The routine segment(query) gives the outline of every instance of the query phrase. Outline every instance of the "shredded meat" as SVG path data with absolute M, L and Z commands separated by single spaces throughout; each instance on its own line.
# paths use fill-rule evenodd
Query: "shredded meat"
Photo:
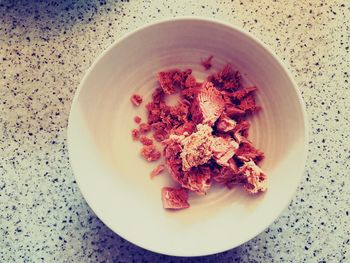
M 184 182 L 182 186 L 200 195 L 206 194 L 206 193 L 209 189 L 211 185 L 211 171 L 209 167 L 207 166 L 202 166 L 198 167 L 195 167 L 188 171 L 184 172 Z
M 231 65 L 226 65 L 222 70 L 208 77 L 204 83 L 197 82 L 190 69 L 183 71 L 176 69 L 158 73 L 158 85 L 153 92 L 151 101 L 146 104 L 147 116 L 147 122 L 141 124 L 141 118 L 137 116 L 134 119 L 135 123 L 139 124 L 139 128 L 132 131 L 133 138 L 143 144 L 141 155 L 148 161 L 152 162 L 161 158 L 161 153 L 156 147 L 157 142 L 161 142 L 165 164 L 160 164 L 151 171 L 151 178 L 157 175 L 167 168 L 172 179 L 182 188 L 163 187 L 162 192 L 162 198 L 164 209 L 180 209 L 189 207 L 187 190 L 201 195 L 206 194 L 210 189 L 212 184 L 216 182 L 231 188 L 238 185 L 242 185 L 247 192 L 254 194 L 267 190 L 267 176 L 257 164 L 264 158 L 264 153 L 254 147 L 252 143 L 248 138 L 249 123 L 246 119 L 261 108 L 256 104 L 255 95 L 257 87 L 253 86 L 243 87 L 240 73 L 232 68 Z M 166 99 L 169 94 L 179 94 L 180 98 L 176 105 L 168 105 Z M 212 67 L 212 55 L 201 63 L 206 70 Z M 149 136 L 144 135 L 150 132 Z M 153 136 L 154 140 L 148 137 Z

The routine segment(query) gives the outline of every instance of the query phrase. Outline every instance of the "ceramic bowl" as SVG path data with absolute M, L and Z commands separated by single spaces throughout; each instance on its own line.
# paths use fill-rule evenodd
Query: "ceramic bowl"
M 234 26 L 215 21 L 196 18 L 183 18 L 157 22 L 143 27 L 127 35 L 116 42 L 98 57 L 83 78 L 74 98 L 69 119 L 68 134 L 68 141 L 70 160 L 77 182 L 86 201 L 99 218 L 113 231 L 130 242 L 149 250 L 164 254 L 180 256 L 192 256 L 207 255 L 231 249 L 253 238 L 271 224 L 288 205 L 297 188 L 303 173 L 307 150 L 307 128 L 304 105 L 296 85 L 287 70 L 276 56 L 263 44 L 253 36 Z M 224 187 L 213 187 L 205 197 L 190 196 L 190 209 L 173 212 L 162 209 L 161 199 L 161 187 L 174 184 L 167 173 L 150 180 L 149 173 L 156 165 L 145 162 L 140 156 L 140 144 L 132 140 L 131 131 L 136 125 L 133 120 L 134 115 L 141 115 L 145 119 L 144 107 L 134 108 L 130 102 L 130 97 L 135 92 L 143 95 L 147 102 L 157 84 L 156 73 L 162 70 L 177 68 L 183 69 L 191 68 L 198 80 L 204 80 L 207 75 L 222 68 L 226 63 L 230 63 L 242 73 L 245 83 L 258 86 L 257 99 L 263 110 L 251 119 L 250 138 L 257 147 L 265 152 L 266 157 L 262 164 L 262 169 L 269 175 L 269 188 L 266 193 L 255 196 L 248 195 L 238 187 L 230 190 Z M 213 68 L 209 71 L 205 71 L 199 61 L 213 54 Z

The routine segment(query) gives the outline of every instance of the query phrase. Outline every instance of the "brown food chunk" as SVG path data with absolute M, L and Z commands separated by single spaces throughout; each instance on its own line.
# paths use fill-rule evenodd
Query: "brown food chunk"
M 136 106 L 142 105 L 141 104 L 143 100 L 142 96 L 137 94 L 133 94 L 131 98 L 131 102 Z
M 190 206 L 188 202 L 188 194 L 186 190 L 184 189 L 177 189 L 169 187 L 163 187 L 162 190 L 161 195 L 162 193 L 162 198 L 163 208 L 168 209 L 182 209 L 187 208 Z
M 154 145 L 144 145 L 141 150 L 141 154 L 146 160 L 150 162 L 158 160 L 161 156 L 161 154 L 156 148 Z

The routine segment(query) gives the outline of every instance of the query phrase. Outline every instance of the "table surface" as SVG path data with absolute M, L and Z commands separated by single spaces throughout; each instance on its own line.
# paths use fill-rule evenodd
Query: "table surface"
M 293 75 L 305 101 L 310 127 L 309 154 L 304 178 L 290 205 L 274 223 L 262 233 L 242 246 L 223 253 L 206 257 L 192 258 L 192 262 L 350 262 L 350 84 L 350 1 L 284 1 L 278 0 L 236 1 L 130 1 L 27 1 L 0 0 L 0 237 L 0 262 L 187 262 L 189 259 L 170 257 L 156 254 L 137 247 L 112 232 L 98 219 L 85 202 L 78 188 L 70 166 L 67 149 L 67 126 L 69 111 L 74 93 L 84 73 L 99 54 L 124 34 L 145 24 L 162 18 L 193 15 L 216 18 L 239 26 L 252 33 L 268 45 L 282 59 Z

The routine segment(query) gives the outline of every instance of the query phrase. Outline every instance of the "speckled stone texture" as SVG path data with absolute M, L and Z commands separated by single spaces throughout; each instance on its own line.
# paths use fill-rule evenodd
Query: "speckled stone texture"
M 270 1 L 263 0 L 249 1 L 159 1 L 63 1 L 0 0 L 0 231 L 0 262 L 188 262 L 188 259 L 163 256 L 146 251 L 131 244 L 109 230 L 94 214 L 85 202 L 76 184 L 68 159 L 66 131 L 69 111 L 74 93 L 81 78 L 96 57 L 112 43 L 126 33 L 148 22 L 167 17 L 194 15 L 216 18 L 239 26 L 249 31 L 266 43 L 285 63 L 295 77 L 306 104 L 310 125 L 309 155 L 305 175 L 296 195 L 287 209 L 271 226 L 258 236 L 240 247 L 217 255 L 190 259 L 194 262 L 350 262 L 350 50 L 350 2 L 330 0 Z

